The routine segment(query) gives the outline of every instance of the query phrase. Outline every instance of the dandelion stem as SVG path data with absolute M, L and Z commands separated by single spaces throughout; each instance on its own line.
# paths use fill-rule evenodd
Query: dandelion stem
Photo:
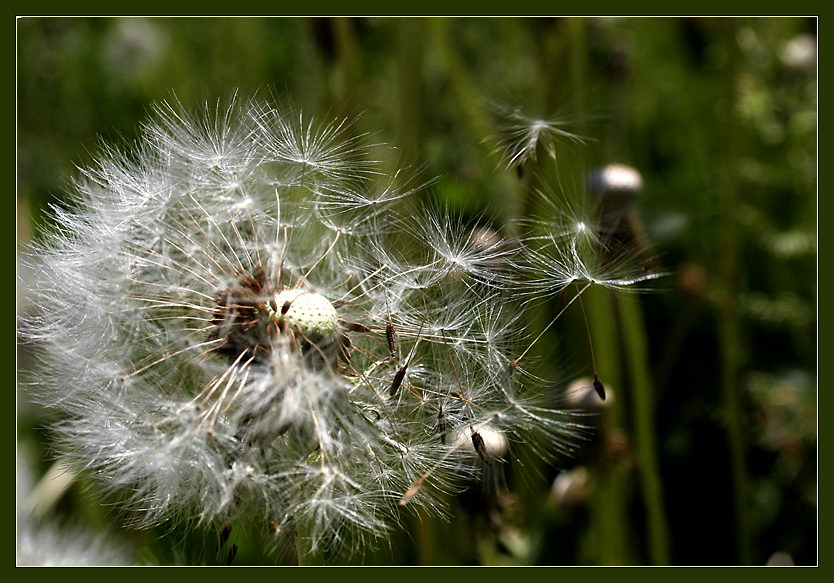
M 623 336 L 630 377 L 631 395 L 634 401 L 633 408 L 633 420 L 638 460 L 638 468 L 641 479 L 644 501 L 648 517 L 648 533 L 650 558 L 654 565 L 669 565 L 669 535 L 663 498 L 663 488 L 660 474 L 656 442 L 655 415 L 653 388 L 648 366 L 646 334 L 639 308 L 634 298 L 627 295 L 617 296 Z
M 66 491 L 74 482 L 77 474 L 65 460 L 59 459 L 53 464 L 31 492 L 25 503 L 35 517 L 42 517 L 53 506 L 57 503 Z
M 627 530 L 628 518 L 627 511 L 631 482 L 629 478 L 630 468 L 615 457 L 607 455 L 596 463 L 593 471 L 597 484 L 593 491 L 593 500 L 589 507 L 591 512 L 592 528 L 591 536 L 597 553 L 591 560 L 603 565 L 621 565 L 630 563 L 631 551 L 629 547 Z M 602 288 L 596 288 L 589 291 L 583 300 L 588 306 L 588 323 L 591 329 L 599 373 L 609 386 L 622 387 L 620 349 L 613 297 Z M 602 420 L 602 439 L 610 442 L 623 433 L 625 410 L 625 395 L 621 392 L 607 401 Z
M 398 85 L 399 93 L 398 106 L 399 145 L 402 157 L 406 162 L 413 163 L 419 156 L 423 123 L 422 67 L 423 63 L 423 43 L 425 20 L 418 18 L 400 20 L 398 39 L 398 56 L 399 68 Z
M 751 564 L 750 538 L 750 523 L 748 507 L 748 481 L 744 458 L 744 444 L 739 384 L 741 370 L 740 335 L 740 326 L 736 301 L 738 293 L 739 270 L 738 231 L 737 219 L 741 202 L 737 178 L 738 159 L 737 152 L 738 132 L 736 94 L 737 41 L 735 23 L 727 22 L 725 44 L 729 57 L 726 67 L 724 113 L 726 127 L 723 157 L 724 162 L 724 229 L 721 250 L 723 262 L 721 266 L 722 278 L 726 286 L 720 314 L 719 332 L 722 357 L 721 372 L 724 414 L 730 450 L 734 493 L 737 549 L 740 564 Z

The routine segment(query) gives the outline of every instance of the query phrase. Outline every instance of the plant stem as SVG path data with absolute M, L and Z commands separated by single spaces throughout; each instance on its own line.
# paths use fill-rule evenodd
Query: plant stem
M 627 503 L 629 492 L 628 467 L 604 454 L 592 469 L 596 480 L 591 507 L 591 537 L 595 542 L 596 553 L 595 562 L 604 565 L 622 565 L 630 563 L 630 552 L 627 534 Z M 603 289 L 593 288 L 588 291 L 585 300 L 596 360 L 597 372 L 607 386 L 622 387 L 621 368 L 615 312 L 611 297 Z M 601 438 L 606 439 L 623 431 L 625 412 L 624 391 L 616 390 L 610 399 L 602 418 Z
M 412 164 L 417 162 L 421 151 L 424 101 L 423 94 L 423 50 L 425 31 L 425 20 L 418 18 L 411 18 L 402 20 L 398 29 L 398 97 L 397 106 L 398 138 L 397 142 L 400 153 L 405 162 Z
M 723 410 L 730 450 L 734 495 L 737 548 L 740 563 L 746 565 L 751 563 L 750 524 L 748 512 L 748 481 L 745 463 L 745 448 L 742 430 L 742 416 L 739 390 L 741 367 L 741 350 L 740 325 L 737 307 L 737 299 L 739 291 L 738 231 L 737 220 L 741 203 L 737 177 L 738 158 L 737 154 L 738 126 L 736 114 L 736 73 L 737 61 L 736 26 L 733 19 L 728 20 L 725 31 L 728 60 L 725 70 L 725 119 L 724 160 L 723 233 L 721 251 L 723 262 L 721 272 L 725 288 L 720 313 L 719 333 L 722 357 L 721 372 Z
M 482 104 L 482 100 L 467 72 L 466 66 L 453 43 L 449 29 L 449 18 L 432 18 L 430 22 L 432 39 L 440 54 L 452 92 L 458 104 L 458 109 L 465 122 L 464 126 L 473 142 L 480 145 L 479 156 L 488 159 L 492 150 L 498 146 L 497 133 L 491 119 Z M 506 189 L 494 188 L 488 192 L 490 199 L 488 203 L 489 208 L 494 209 L 507 227 L 508 232 L 512 232 L 514 225 L 509 219 L 519 218 L 519 212 L 514 203 L 520 198 L 519 181 L 506 180 L 500 176 L 496 179 L 506 184 Z M 514 190 L 513 196 L 507 196 L 507 189 Z
M 633 296 L 619 294 L 617 298 L 625 350 L 629 370 L 631 395 L 633 399 L 633 429 L 636 439 L 636 450 L 638 458 L 638 467 L 648 520 L 649 551 L 651 562 L 656 565 L 668 565 L 670 559 L 669 536 L 663 497 L 663 488 L 660 474 L 656 441 L 655 414 L 653 387 L 648 365 L 648 354 L 646 332 L 639 306 Z
M 34 488 L 24 503 L 36 518 L 41 518 L 56 504 L 76 479 L 77 474 L 65 460 L 59 458 L 49 469 Z
M 596 482 L 592 512 L 593 537 L 598 541 L 596 561 L 604 565 L 622 565 L 630 562 L 631 552 L 628 541 L 629 468 L 618 460 L 610 458 L 605 444 L 603 456 L 594 468 Z M 612 298 L 602 289 L 591 288 L 586 299 L 588 323 L 591 332 L 596 371 L 605 383 L 620 389 L 607 407 L 603 421 L 601 438 L 606 441 L 624 433 L 626 393 L 620 388 L 624 387 L 616 314 Z M 589 76 L 587 41 L 587 21 L 581 18 L 572 18 L 567 22 L 566 31 L 571 86 L 574 92 L 569 102 L 576 116 L 575 131 L 581 135 L 585 135 L 587 87 Z M 576 176 L 582 181 L 587 170 L 587 159 L 583 147 L 575 155 Z

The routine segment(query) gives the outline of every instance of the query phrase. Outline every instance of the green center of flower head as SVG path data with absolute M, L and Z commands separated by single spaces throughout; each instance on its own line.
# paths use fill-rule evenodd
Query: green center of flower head
M 275 303 L 277 310 L 273 317 L 280 323 L 286 322 L 292 330 L 299 329 L 305 338 L 311 342 L 318 343 L 336 337 L 338 314 L 332 303 L 322 295 L 302 290 L 295 289 L 283 291 L 275 295 Z

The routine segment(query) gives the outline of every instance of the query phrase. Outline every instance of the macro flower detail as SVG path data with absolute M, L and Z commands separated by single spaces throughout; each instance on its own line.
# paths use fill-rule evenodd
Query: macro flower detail
M 37 248 L 35 304 L 40 309 L 25 325 L 26 336 L 40 348 L 41 366 L 36 389 L 42 401 L 62 412 L 57 429 L 63 453 L 96 476 L 101 487 L 139 527 L 173 523 L 244 524 L 280 535 L 291 531 L 309 550 L 340 545 L 356 550 L 368 539 L 382 536 L 414 505 L 442 514 L 444 496 L 489 464 L 510 458 L 520 442 L 544 457 L 571 450 L 579 427 L 568 413 L 551 408 L 517 358 L 523 340 L 513 267 L 515 247 L 498 237 L 485 242 L 448 213 L 403 206 L 419 190 L 402 170 L 389 171 L 372 160 L 347 122 L 320 124 L 261 103 L 236 99 L 191 115 L 178 106 L 160 105 L 130 153 L 108 148 L 76 184 L 77 209 L 54 208 L 57 229 Z

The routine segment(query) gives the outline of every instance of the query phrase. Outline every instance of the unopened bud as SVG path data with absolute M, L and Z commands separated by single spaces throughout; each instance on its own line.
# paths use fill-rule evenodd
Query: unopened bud
M 560 473 L 553 482 L 550 492 L 549 498 L 550 502 L 556 506 L 563 506 L 567 507 L 576 506 L 582 503 L 587 499 L 589 482 L 589 473 L 585 467 L 580 466 L 571 470 Z
M 575 380 L 568 386 L 565 393 L 565 397 L 569 406 L 573 408 L 577 408 L 589 410 L 598 410 L 608 405 L 614 398 L 614 392 L 610 386 L 605 385 L 605 400 L 601 398 L 599 393 L 594 386 L 594 379 L 589 377 L 584 377 Z
M 489 425 L 471 427 L 467 425 L 459 428 L 452 435 L 451 443 L 454 448 L 461 448 L 478 454 L 487 464 L 502 458 L 508 452 L 508 443 L 502 431 Z
M 643 186 L 643 182 L 641 174 L 635 169 L 629 166 L 623 164 L 613 163 L 605 166 L 593 172 L 590 178 L 591 185 L 591 190 L 601 196 L 610 194 L 634 196 L 642 190 Z

